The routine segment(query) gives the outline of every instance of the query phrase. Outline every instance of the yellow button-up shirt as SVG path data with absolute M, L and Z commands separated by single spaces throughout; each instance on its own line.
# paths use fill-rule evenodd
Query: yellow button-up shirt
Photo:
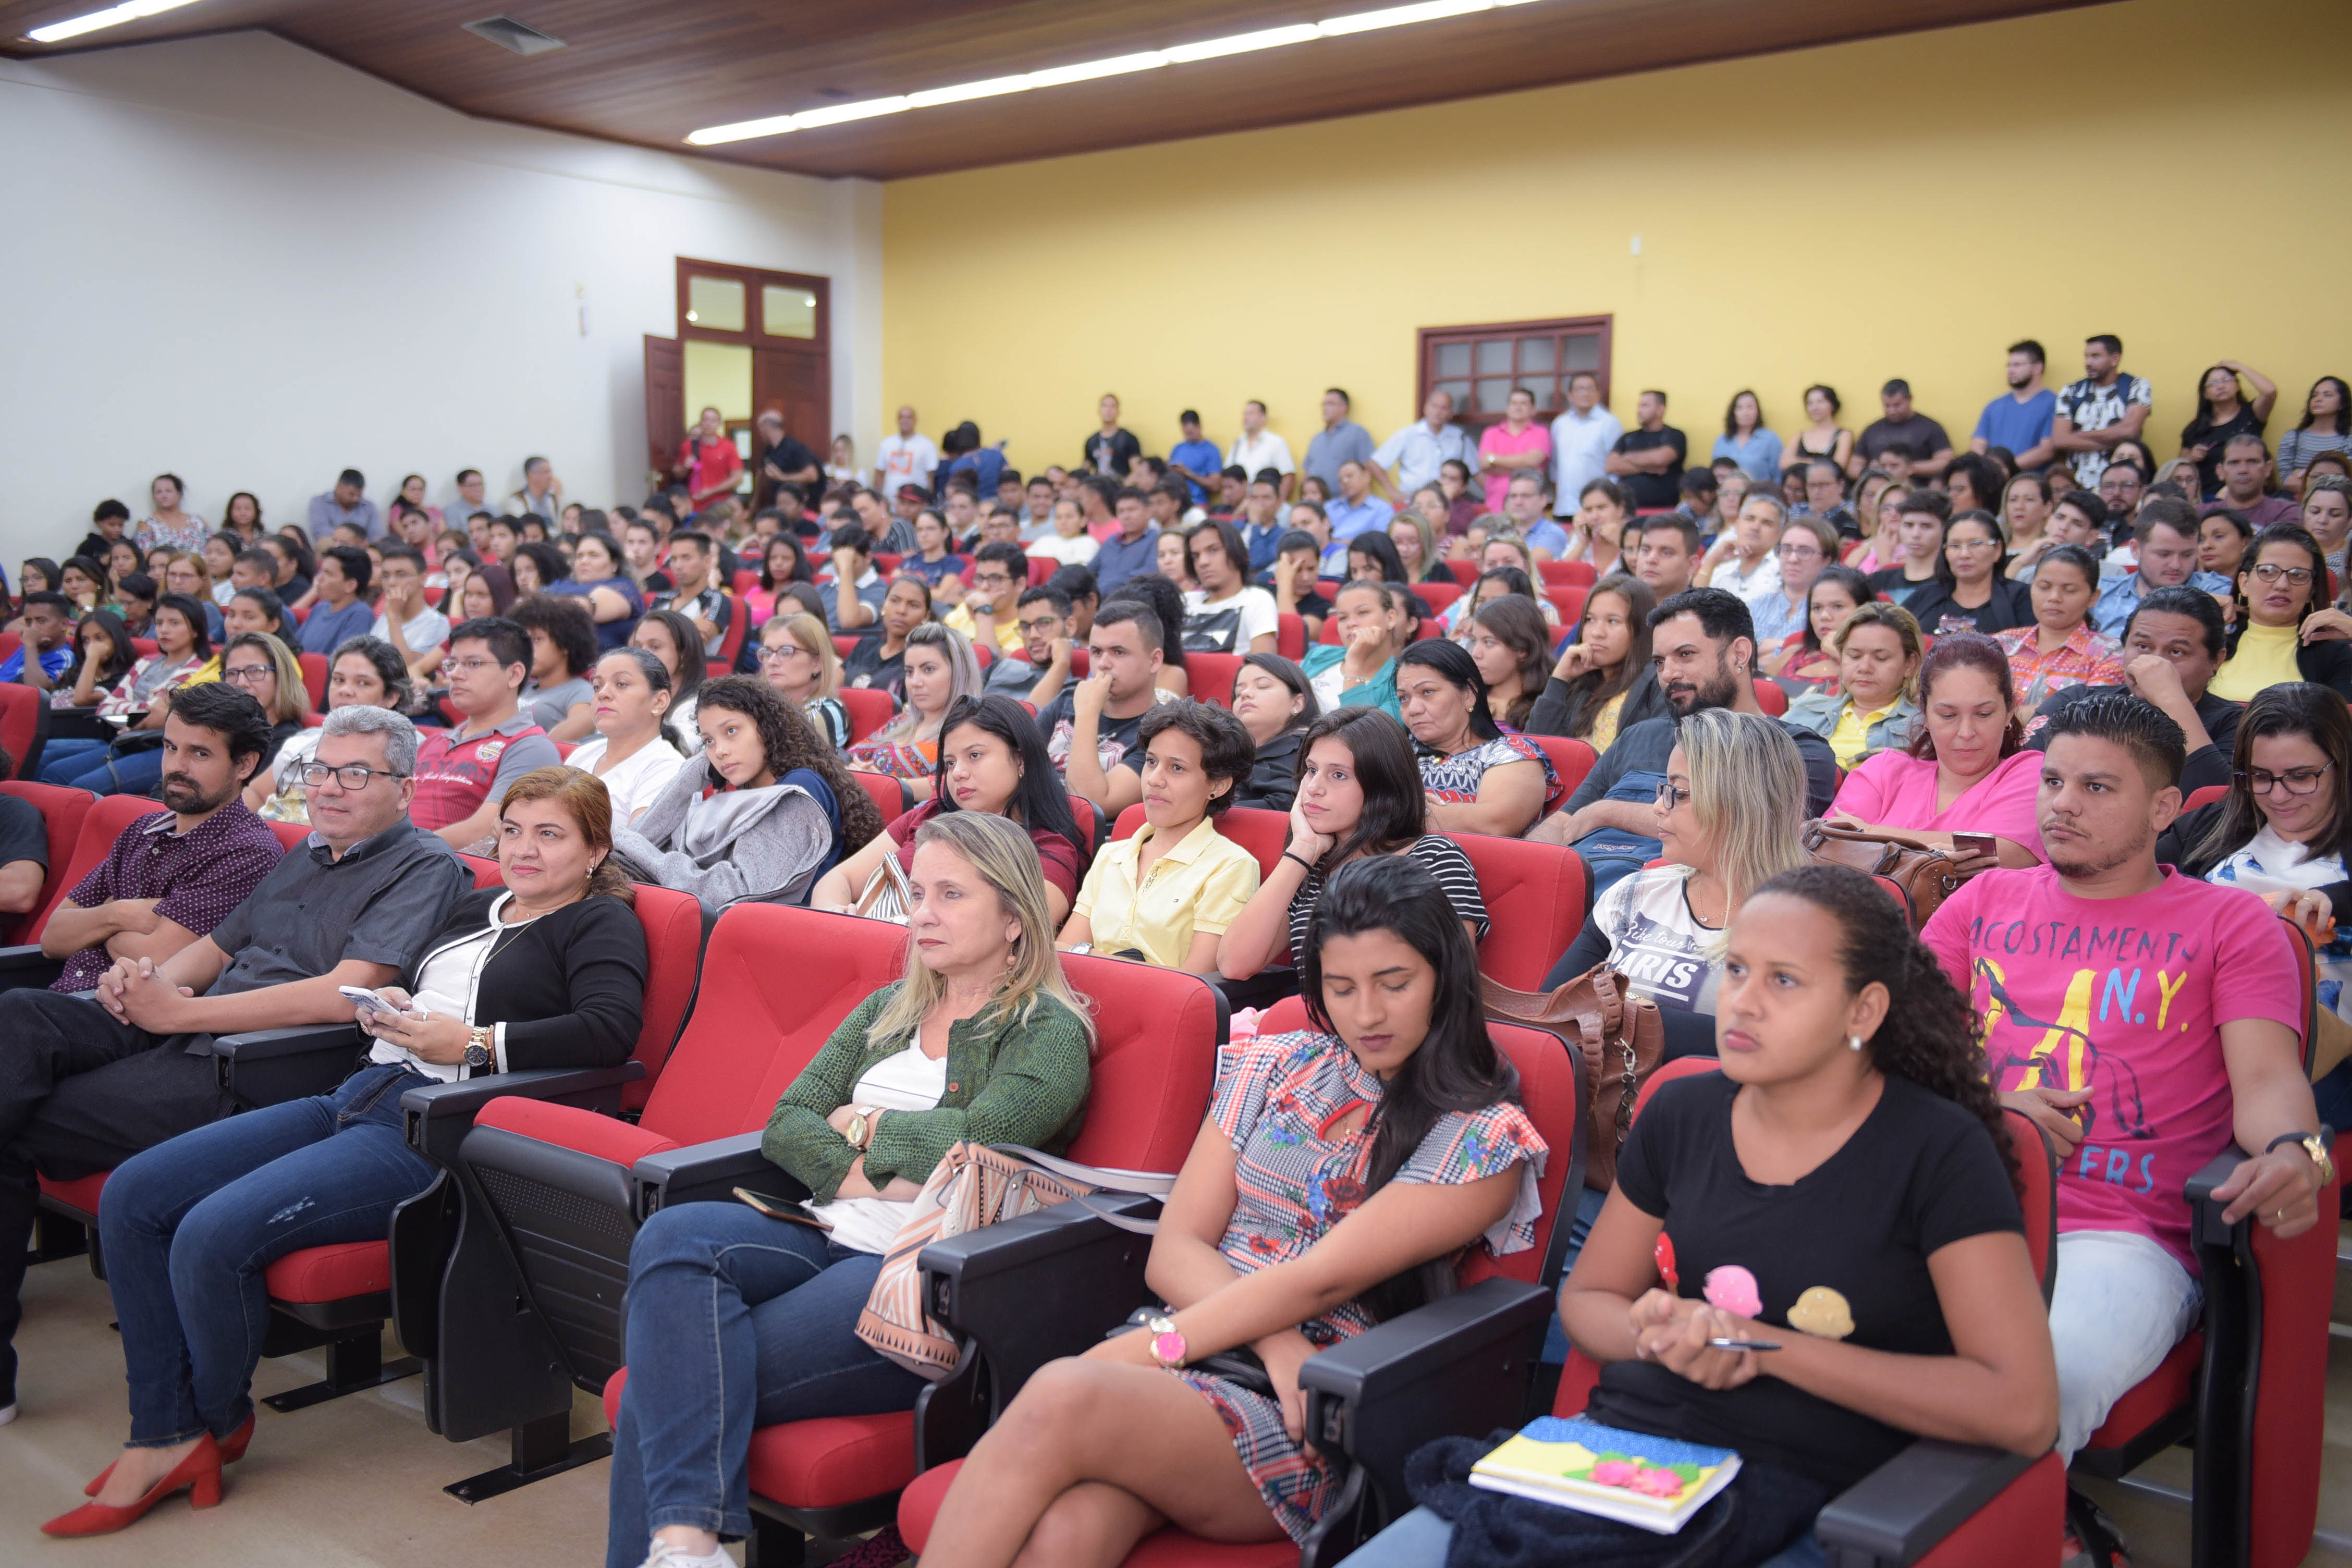
M 1110 843 L 1093 863 L 1072 910 L 1088 920 L 1095 952 L 1110 954 L 1135 949 L 1159 967 L 1181 968 L 1196 934 L 1223 935 L 1259 886 L 1260 869 L 1255 856 L 1216 833 L 1214 818 L 1204 818 L 1159 858 L 1139 889 L 1137 870 L 1142 847 L 1158 830 L 1147 823 L 1133 837 Z

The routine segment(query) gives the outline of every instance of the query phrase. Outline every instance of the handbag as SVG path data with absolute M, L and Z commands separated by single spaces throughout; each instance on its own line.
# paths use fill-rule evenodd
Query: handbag
M 1582 1061 L 1591 1133 L 1586 1160 L 1586 1186 L 1604 1193 L 1613 1185 L 1617 1153 L 1629 1131 L 1640 1087 L 1664 1057 L 1664 1024 L 1654 1003 L 1632 994 L 1622 975 L 1603 963 L 1545 993 L 1523 992 L 1480 974 L 1481 1002 L 1486 1018 L 1559 1033 L 1580 1052 Z
M 1864 831 L 1836 827 L 1819 818 L 1805 823 L 1801 842 L 1808 858 L 1815 863 L 1841 865 L 1896 883 L 1907 896 L 1914 930 L 1923 929 L 1932 913 L 1973 873 L 1961 870 L 1955 857 L 1944 848 L 1928 847 L 1900 832 Z
M 1076 1202 L 1119 1228 L 1150 1236 L 1158 1223 L 1109 1210 L 1089 1199 L 1104 1192 L 1165 1197 L 1176 1180 L 1172 1174 L 1102 1169 L 1014 1145 L 991 1146 L 959 1141 L 940 1160 L 915 1199 L 911 1215 L 893 1239 L 854 1332 L 882 1356 L 934 1383 L 951 1373 L 961 1353 L 953 1337 L 926 1311 L 918 1258 L 926 1246 L 1047 1207 Z
M 861 891 L 850 912 L 861 917 L 906 924 L 908 919 L 909 886 L 907 876 L 895 853 L 885 855 Z

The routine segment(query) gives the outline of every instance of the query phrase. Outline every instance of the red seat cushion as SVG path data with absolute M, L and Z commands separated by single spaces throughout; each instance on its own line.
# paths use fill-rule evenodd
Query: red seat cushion
M 679 1147 L 676 1142 L 613 1117 L 518 1096 L 500 1096 L 487 1103 L 476 1118 L 476 1126 L 491 1127 L 593 1155 L 626 1167 L 646 1155 Z
M 2095 1450 L 2123 1447 L 2174 1410 L 2195 1402 L 2195 1384 L 2202 1359 L 2202 1332 L 2192 1332 L 2178 1344 L 2152 1373 L 2116 1401 L 2105 1423 L 2090 1437 L 2085 1447 Z
M 39 1178 L 39 1187 L 43 1195 L 80 1213 L 94 1217 L 98 1212 L 100 1197 L 110 1173 L 102 1172 L 69 1181 L 58 1181 L 44 1175 Z
M 268 1265 L 264 1277 L 270 1298 L 289 1302 L 331 1302 L 390 1289 L 389 1244 L 381 1240 L 336 1244 L 299 1249 Z
M 1125 1560 L 1122 1568 L 1297 1568 L 1299 1549 L 1287 1539 L 1244 1544 L 1221 1544 L 1203 1542 L 1174 1528 L 1166 1528 L 1143 1540 Z M 907 1545 L 919 1553 L 924 1550 L 933 1521 L 961 1465 L 961 1460 L 938 1466 L 909 1482 L 901 1497 L 898 1517 L 898 1530 Z
M 898 1491 L 913 1479 L 912 1412 L 869 1416 L 819 1418 L 760 1428 L 754 1432 L 749 1454 L 749 1485 L 752 1493 L 787 1507 L 807 1509 L 836 1507 Z M 608 1381 L 602 1396 L 608 1423 L 617 1428 L 620 1403 L 628 1375 L 625 1367 Z

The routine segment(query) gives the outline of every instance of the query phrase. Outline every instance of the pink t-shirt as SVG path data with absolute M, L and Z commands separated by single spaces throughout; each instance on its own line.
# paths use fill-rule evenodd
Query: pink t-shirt
M 2219 1027 L 2239 1019 L 2274 1019 L 2300 1036 L 2303 1025 L 2299 960 L 2279 921 L 2254 893 L 2164 870 L 2160 887 L 2130 899 L 2088 900 L 2072 896 L 2052 868 L 1986 871 L 1965 884 L 1931 917 L 1922 939 L 1983 1019 L 1990 1075 L 1998 1089 L 2095 1087 L 2096 1093 L 2079 1110 L 2084 1141 L 2059 1167 L 2058 1210 L 2060 1230 L 2124 1230 L 2150 1237 L 2196 1273 L 2185 1183 L 2232 1142 L 2232 1101 Z
M 1949 807 L 1937 812 L 1937 764 L 1889 750 L 1867 758 L 1848 775 L 1834 800 L 1833 810 L 1871 824 L 1917 832 L 1962 832 L 1990 834 L 2016 842 L 2040 858 L 2044 857 L 2035 808 L 2043 754 L 2028 749 L 2010 756 L 1954 800 Z
M 1552 450 L 1549 428 L 1538 419 L 1515 436 L 1503 422 L 1491 426 L 1481 436 L 1478 447 L 1482 468 L 1490 457 L 1534 452 L 1541 454 L 1548 464 Z M 1482 481 L 1486 486 L 1485 510 L 1491 512 L 1502 510 L 1508 487 L 1508 479 L 1496 482 Z M 1511 479 L 1524 472 L 1540 479 L 1545 477 L 1545 468 L 1537 467 L 1505 470 Z

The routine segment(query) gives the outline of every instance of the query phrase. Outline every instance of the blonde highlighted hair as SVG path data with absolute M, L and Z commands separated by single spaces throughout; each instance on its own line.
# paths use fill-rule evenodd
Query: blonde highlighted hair
M 513 781 L 499 802 L 499 818 L 503 822 L 515 804 L 545 800 L 557 802 L 569 813 L 584 840 L 601 855 L 586 886 L 587 896 L 610 895 L 628 906 L 634 906 L 634 887 L 614 858 L 612 834 L 612 808 L 609 792 L 604 781 L 586 771 L 561 764 L 540 767 Z
M 1727 885 L 1728 909 L 1736 910 L 1750 893 L 1775 876 L 1806 863 L 1801 842 L 1809 786 L 1801 756 L 1784 727 L 1768 717 L 1723 709 L 1696 710 L 1681 721 L 1675 740 L 1687 763 L 1693 814 L 1712 842 L 1717 875 Z
M 1864 626 L 1880 626 L 1894 631 L 1901 643 L 1908 668 L 1902 689 L 1902 697 L 1915 702 L 1918 701 L 1917 678 L 1924 653 L 1924 637 L 1916 619 L 1905 608 L 1893 603 L 1874 600 L 1858 606 L 1848 614 L 1832 635 L 1833 650 L 1842 656 L 1852 631 Z
M 806 647 L 819 658 L 822 672 L 815 698 L 831 698 L 836 695 L 841 684 L 842 666 L 835 645 L 824 622 L 815 616 L 802 612 L 782 616 L 782 625 L 798 645 Z
M 1038 854 L 1026 830 L 1008 818 L 968 810 L 931 817 L 916 831 L 915 848 L 940 843 L 961 856 L 996 893 L 1002 912 L 1017 920 L 1021 929 L 997 991 L 983 1015 L 1021 1026 L 1031 1020 L 1041 996 L 1051 996 L 1081 1020 L 1092 1049 L 1096 1036 L 1087 1001 L 1071 988 L 1062 968 Z M 919 961 L 910 923 L 905 977 L 870 1026 L 871 1042 L 903 1044 L 913 1039 L 926 1016 L 945 996 L 946 981 Z
M 911 629 L 905 644 L 909 654 L 917 646 L 938 648 L 950 666 L 952 684 L 946 703 L 937 719 L 928 719 L 909 701 L 876 736 L 883 742 L 918 742 L 939 737 L 939 723 L 960 698 L 980 695 L 982 678 L 971 642 L 961 632 L 938 621 L 928 621 Z

